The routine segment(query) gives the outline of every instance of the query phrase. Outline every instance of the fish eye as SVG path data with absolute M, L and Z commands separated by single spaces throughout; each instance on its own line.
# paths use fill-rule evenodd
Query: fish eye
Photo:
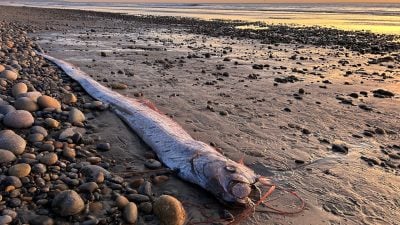
M 232 166 L 226 166 L 225 169 L 230 172 L 232 173 L 236 172 L 236 168 Z

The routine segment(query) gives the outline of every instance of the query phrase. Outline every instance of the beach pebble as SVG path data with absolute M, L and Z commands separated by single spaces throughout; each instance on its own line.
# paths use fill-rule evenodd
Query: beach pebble
M 331 150 L 335 152 L 344 153 L 342 154 L 347 154 L 349 150 L 348 147 L 342 144 L 333 144 Z
M 35 102 L 37 102 L 38 98 L 43 95 L 39 92 L 35 91 L 32 92 L 29 92 L 20 94 L 19 93 L 18 98 L 25 97 L 29 98 Z
M 116 202 L 116 206 L 121 209 L 125 207 L 129 202 L 129 200 L 125 197 L 121 195 L 118 195 L 115 201 Z
M 48 133 L 46 129 L 40 126 L 33 126 L 32 128 L 31 126 L 30 133 L 33 134 L 34 134 L 38 133 L 43 135 L 44 137 L 48 136 Z
M 62 99 L 62 102 L 66 104 L 76 103 L 77 101 L 77 97 L 72 93 L 68 93 L 64 94 L 64 95 Z
M 18 74 L 16 72 L 9 70 L 5 70 L 1 73 L 0 74 L 0 78 L 2 78 L 12 81 L 16 80 L 18 78 Z
M 45 95 L 41 95 L 37 100 L 38 103 L 41 108 L 49 108 L 60 109 L 61 107 L 61 106 L 60 102 L 56 99 L 52 97 Z
M 8 174 L 11 176 L 20 177 L 18 178 L 24 177 L 29 175 L 31 171 L 31 166 L 28 164 L 24 163 L 20 163 L 13 166 L 8 169 Z
M 40 216 L 36 216 L 29 220 L 29 224 L 32 225 L 54 225 L 54 220 L 51 218 L 47 216 L 43 215 L 38 215 Z
M 108 151 L 112 148 L 111 147 L 109 143 L 99 143 L 96 145 L 96 149 L 102 151 Z
M 147 159 L 145 162 L 145 166 L 150 169 L 157 169 L 161 168 L 162 164 L 158 161 L 154 159 Z
M 33 133 L 35 134 L 29 134 L 27 139 L 29 143 L 30 142 L 31 143 L 40 142 L 44 140 L 44 136 L 42 134 L 38 133 Z
M 16 160 L 16 156 L 10 151 L 2 149 L 0 149 L 0 164 L 6 163 L 5 164 L 12 162 Z
M 39 108 L 39 107 L 36 102 L 31 99 L 32 98 L 26 97 L 20 97 L 15 101 L 14 105 L 17 110 L 25 110 L 31 112 L 37 111 Z
M 138 216 L 138 211 L 137 207 L 135 203 L 129 202 L 124 208 L 123 213 L 123 217 L 126 222 L 130 224 L 135 224 L 137 220 Z
M 85 207 L 85 205 L 81 197 L 75 191 L 71 190 L 66 190 L 56 195 L 52 202 L 52 207 L 53 211 L 54 211 L 61 216 L 68 216 L 75 215 L 81 212 Z
M 11 112 L 16 111 L 16 110 L 13 106 L 9 105 L 0 105 L 0 114 L 6 115 L 7 114 Z
M 12 217 L 8 215 L 2 215 L 4 216 L 0 216 L 0 225 L 6 225 L 11 223 L 12 221 Z
M 85 116 L 80 110 L 76 108 L 72 108 L 69 112 L 69 122 L 73 124 L 76 123 L 84 122 L 85 120 Z
M 59 127 L 60 123 L 56 120 L 52 118 L 46 118 L 44 122 L 45 126 L 49 128 L 55 128 Z
M 0 64 L 0 73 L 4 71 L 5 69 L 5 67 L 4 66 Z
M 88 182 L 93 182 L 100 183 L 104 182 L 105 177 L 107 177 L 111 174 L 107 170 L 99 166 L 95 165 L 86 165 L 88 166 L 84 166 L 80 171 L 81 173 L 84 177 L 87 183 Z
M 84 183 L 78 187 L 78 190 L 81 192 L 87 192 L 91 193 L 93 192 L 99 188 L 98 184 L 94 182 L 86 182 L 88 183 Z
M 2 130 L 4 131 L 0 131 L 0 149 L 3 149 L 8 150 L 15 154 L 15 155 L 19 155 L 23 153 L 25 149 L 26 145 L 26 141 L 23 138 L 16 134 L 11 130 Z
M 58 157 L 57 154 L 53 153 L 47 153 L 39 157 L 39 161 L 44 164 L 48 166 L 53 165 L 58 161 Z
M 62 156 L 68 159 L 74 159 L 76 156 L 76 151 L 74 149 L 66 147 L 64 147 L 63 150 L 62 154 L 64 155 Z
M 185 222 L 186 218 L 186 214 L 182 204 L 180 201 L 173 197 L 168 195 L 163 195 L 158 198 L 155 201 L 153 205 L 153 209 L 154 213 L 159 219 L 162 225 L 183 225 Z
M 18 177 L 12 176 L 8 176 L 4 178 L 1 182 L 2 185 L 7 186 L 12 186 L 16 188 L 18 188 L 22 187 L 22 183 L 20 179 Z
M 24 83 L 19 83 L 15 84 L 12 88 L 12 94 L 15 98 L 16 97 L 21 94 L 26 93 L 27 93 L 28 89 L 27 85 Z
M 4 119 L 3 120 L 4 125 L 8 126 L 9 127 L 18 129 L 27 128 L 32 126 L 34 122 L 34 119 L 31 113 L 27 111 L 23 110 L 16 110 L 5 115 Z

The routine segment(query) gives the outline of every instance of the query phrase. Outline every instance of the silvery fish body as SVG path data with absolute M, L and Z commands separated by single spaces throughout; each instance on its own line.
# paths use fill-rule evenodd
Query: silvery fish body
M 66 74 L 79 83 L 86 91 L 89 95 L 98 100 L 113 106 L 117 115 L 138 135 L 142 138 L 145 143 L 150 146 L 164 164 L 171 169 L 176 171 L 179 177 L 185 180 L 198 185 L 207 190 L 223 201 L 229 203 L 247 204 L 251 202 L 248 197 L 251 191 L 251 187 L 257 180 L 256 174 L 249 168 L 242 164 L 238 163 L 226 158 L 212 147 L 202 142 L 195 140 L 180 126 L 169 117 L 158 112 L 142 102 L 135 99 L 124 96 L 105 87 L 100 84 L 78 68 L 64 61 L 52 57 L 43 53 L 39 53 L 45 58 L 59 66 Z

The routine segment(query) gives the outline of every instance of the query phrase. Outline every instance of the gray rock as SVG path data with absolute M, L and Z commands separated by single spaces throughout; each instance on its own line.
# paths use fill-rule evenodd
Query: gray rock
M 30 225 L 53 225 L 54 223 L 53 219 L 47 216 L 41 215 L 37 216 L 36 216 L 30 220 L 29 221 Z
M 6 115 L 7 114 L 10 112 L 17 110 L 12 106 L 10 105 L 0 105 L 0 114 Z
M 13 128 L 19 129 L 31 127 L 34 122 L 34 119 L 31 113 L 27 111 L 23 110 L 15 110 L 17 111 L 10 112 L 4 116 L 3 123 L 7 126 Z
M 12 221 L 12 220 L 11 216 L 7 215 L 3 215 L 5 216 L 0 216 L 0 225 L 6 225 L 11 223 Z
M 24 83 L 19 83 L 15 84 L 12 88 L 12 94 L 15 98 L 16 97 L 20 94 L 26 93 L 28 90 L 28 88 L 26 84 Z
M 38 104 L 30 98 L 26 97 L 21 97 L 16 100 L 14 104 L 15 108 L 19 110 L 25 110 L 31 112 L 37 111 L 39 108 Z
M 25 149 L 26 145 L 26 141 L 23 138 L 16 134 L 11 130 L 2 130 L 4 131 L 0 131 L 0 149 L 3 149 L 8 150 L 12 152 L 16 155 L 19 155 L 23 153 Z
M 86 165 L 88 166 L 84 166 L 80 171 L 81 173 L 84 177 L 86 181 L 87 182 L 91 182 L 102 183 L 106 177 L 110 177 L 110 172 L 103 168 L 99 166 L 95 165 Z
M 50 166 L 50 165 L 54 165 L 58 160 L 58 158 L 57 154 L 53 153 L 47 153 L 39 157 L 39 161 L 44 164 Z
M 76 123 L 84 122 L 85 120 L 85 116 L 80 110 L 76 108 L 72 108 L 69 112 L 69 122 L 73 124 Z
M 38 103 L 41 108 L 48 108 L 61 109 L 61 105 L 59 101 L 56 99 L 49 96 L 43 95 L 44 96 L 40 96 L 37 100 Z
M 34 134 L 35 133 L 39 133 L 43 135 L 44 137 L 48 136 L 48 133 L 46 129 L 40 126 L 34 126 L 30 129 L 30 133 Z
M 83 184 L 78 187 L 78 190 L 82 192 L 87 192 L 91 193 L 98 189 L 100 187 L 96 184 L 98 183 L 92 182 L 88 182 Z
M 135 224 L 137 220 L 138 216 L 138 211 L 137 207 L 135 203 L 130 202 L 124 207 L 123 216 L 124 220 L 128 223 L 131 224 Z
M 18 74 L 16 72 L 9 70 L 5 70 L 1 73 L 0 74 L 0 78 L 2 78 L 12 81 L 16 80 L 18 78 Z
M 29 175 L 31 171 L 31 166 L 29 164 L 23 163 L 18 164 L 14 165 L 8 169 L 8 174 L 11 176 L 20 177 L 18 178 L 24 177 Z
M 82 199 L 79 195 L 79 194 L 72 190 L 66 190 L 56 195 L 52 202 L 52 207 L 53 211 L 54 211 L 61 216 L 70 216 L 78 214 L 84 210 L 85 206 L 85 205 Z
M 11 151 L 0 149 L 0 164 L 4 163 L 6 164 L 12 162 L 16 160 L 16 156 Z

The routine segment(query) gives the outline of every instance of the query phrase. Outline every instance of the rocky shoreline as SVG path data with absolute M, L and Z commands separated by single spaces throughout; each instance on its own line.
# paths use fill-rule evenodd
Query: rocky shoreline
M 36 44 L 29 39 L 25 28 L 13 24 L 2 22 L 0 26 L 0 77 L 1 87 L 0 118 L 1 122 L 0 142 L 0 224 L 25 224 L 40 225 L 63 224 L 133 224 L 137 222 L 139 213 L 147 220 L 152 220 L 153 211 L 165 224 L 184 224 L 185 212 L 180 202 L 174 197 L 167 195 L 157 198 L 153 194 L 151 186 L 154 181 L 159 183 L 168 179 L 166 175 L 155 176 L 150 180 L 127 180 L 107 170 L 114 161 L 102 156 L 100 152 L 110 151 L 112 144 L 101 141 L 101 137 L 96 135 L 99 128 L 90 122 L 104 111 L 109 110 L 107 106 L 90 98 L 78 84 L 70 79 L 56 67 L 50 64 L 35 53 Z M 161 164 L 151 154 L 146 161 L 146 167 L 150 170 L 161 169 Z

